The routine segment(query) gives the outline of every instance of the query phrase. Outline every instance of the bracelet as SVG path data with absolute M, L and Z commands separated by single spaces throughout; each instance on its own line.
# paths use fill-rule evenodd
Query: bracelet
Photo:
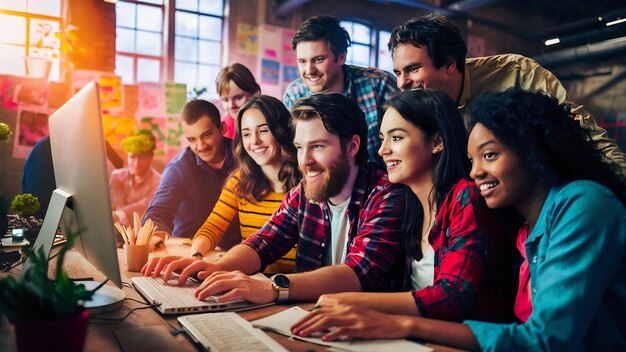
M 191 257 L 199 257 L 201 259 L 203 258 L 203 254 L 200 251 L 196 250 L 191 254 Z

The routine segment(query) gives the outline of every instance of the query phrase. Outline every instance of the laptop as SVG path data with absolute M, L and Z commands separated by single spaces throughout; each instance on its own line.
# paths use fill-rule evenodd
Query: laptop
M 173 278 L 165 285 L 162 277 L 157 278 L 147 277 L 133 277 L 131 280 L 134 287 L 149 303 L 159 305 L 155 307 L 162 315 L 215 312 L 218 311 L 239 311 L 273 305 L 274 302 L 263 304 L 257 304 L 242 300 L 235 300 L 224 302 L 218 302 L 215 296 L 210 296 L 204 301 L 199 300 L 193 295 L 200 284 L 189 279 L 184 286 L 173 286 L 177 283 L 177 278 Z M 261 273 L 257 273 L 251 277 L 261 280 L 270 280 Z

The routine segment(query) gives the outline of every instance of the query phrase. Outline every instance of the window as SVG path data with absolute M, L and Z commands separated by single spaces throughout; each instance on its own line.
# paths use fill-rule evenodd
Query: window
M 44 58 L 51 66 L 49 79 L 53 81 L 59 81 L 60 75 L 60 41 L 55 37 L 55 33 L 60 31 L 61 25 L 62 0 L 0 0 L 0 50 L 0 73 L 7 74 L 26 75 L 25 56 Z
M 349 33 L 352 43 L 348 50 L 346 62 L 353 65 L 369 67 L 371 65 L 372 51 L 372 46 L 371 29 L 367 26 L 356 22 L 342 21 L 340 23 Z
M 116 6 L 116 66 L 115 73 L 122 77 L 123 84 L 133 84 L 139 82 L 162 82 L 163 48 L 163 21 L 165 8 L 162 1 L 139 1 L 135 2 L 125 1 L 117 1 Z
M 189 92 L 194 88 L 206 88 L 210 93 L 215 94 L 215 78 L 221 67 L 222 55 L 222 42 L 224 19 L 224 0 L 123 0 L 116 3 L 117 22 L 116 57 L 116 74 L 120 75 L 125 84 L 134 84 L 140 82 L 152 82 L 173 81 L 186 84 Z M 167 48 L 164 43 L 171 43 Z
M 378 33 L 378 52 L 377 59 L 378 57 L 377 66 L 379 68 L 393 73 L 393 63 L 391 55 L 388 48 L 388 44 L 391 36 L 391 32 L 387 31 L 380 30 Z
M 387 31 L 379 30 L 361 23 L 350 21 L 341 21 L 340 25 L 347 30 L 350 36 L 352 44 L 348 49 L 346 64 L 368 67 L 377 67 L 392 72 L 393 70 L 393 65 L 388 51 L 387 46 L 391 33 Z

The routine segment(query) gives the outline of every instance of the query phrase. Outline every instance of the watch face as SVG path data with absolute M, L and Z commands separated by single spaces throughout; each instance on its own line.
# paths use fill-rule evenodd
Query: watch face
M 275 285 L 281 288 L 285 288 L 286 289 L 290 287 L 290 280 L 284 275 L 276 275 L 275 277 L 274 275 L 273 281 Z

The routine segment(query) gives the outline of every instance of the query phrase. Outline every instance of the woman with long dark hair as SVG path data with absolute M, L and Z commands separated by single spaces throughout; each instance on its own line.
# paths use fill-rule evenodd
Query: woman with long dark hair
M 300 181 L 301 175 L 297 163 L 296 150 L 293 144 L 293 133 L 290 127 L 290 113 L 279 100 L 270 96 L 258 95 L 253 97 L 238 111 L 237 118 L 234 153 L 239 163 L 239 167 L 226 182 L 215 208 L 193 238 L 189 258 L 170 256 L 154 259 L 147 264 L 145 272 L 157 276 L 167 264 L 171 270 L 185 267 L 197 260 L 202 259 L 205 253 L 215 248 L 232 220 L 238 215 L 242 239 L 246 238 L 258 230 L 269 218 L 282 202 L 284 195 Z M 293 272 L 295 268 L 295 248 L 265 270 L 274 272 Z
M 462 324 L 399 315 L 393 316 L 354 306 L 338 306 L 320 309 L 292 328 L 295 333 L 305 336 L 332 326 L 338 327 L 323 337 L 328 341 L 342 336 L 373 338 L 391 338 L 412 336 L 468 350 L 509 351 L 576 351 L 580 350 L 611 351 L 626 351 L 626 208 L 626 183 L 618 166 L 607 159 L 589 136 L 589 131 L 583 128 L 557 100 L 542 94 L 513 89 L 498 93 L 488 93 L 475 102 L 472 108 L 472 131 L 469 137 L 468 154 L 473 164 L 471 174 L 490 208 L 512 207 L 522 215 L 524 220 L 519 229 L 517 243 L 524 260 L 519 273 L 519 287 L 515 305 L 518 322 L 509 324 L 475 321 L 466 321 Z
M 469 176 L 470 164 L 466 157 L 467 133 L 455 105 L 447 95 L 440 91 L 418 90 L 400 93 L 390 100 L 382 121 L 380 133 L 382 143 L 379 152 L 386 164 L 390 182 L 405 185 L 406 204 L 403 220 L 403 247 L 407 257 L 405 268 L 407 282 L 404 286 L 410 292 L 386 293 L 341 293 L 322 296 L 319 304 L 341 303 L 359 305 L 394 314 L 405 313 L 456 321 L 470 317 L 494 320 L 502 320 L 512 316 L 512 290 L 503 289 L 512 270 L 513 236 L 507 237 L 501 234 L 507 230 L 497 222 L 492 211 L 488 210 Z

